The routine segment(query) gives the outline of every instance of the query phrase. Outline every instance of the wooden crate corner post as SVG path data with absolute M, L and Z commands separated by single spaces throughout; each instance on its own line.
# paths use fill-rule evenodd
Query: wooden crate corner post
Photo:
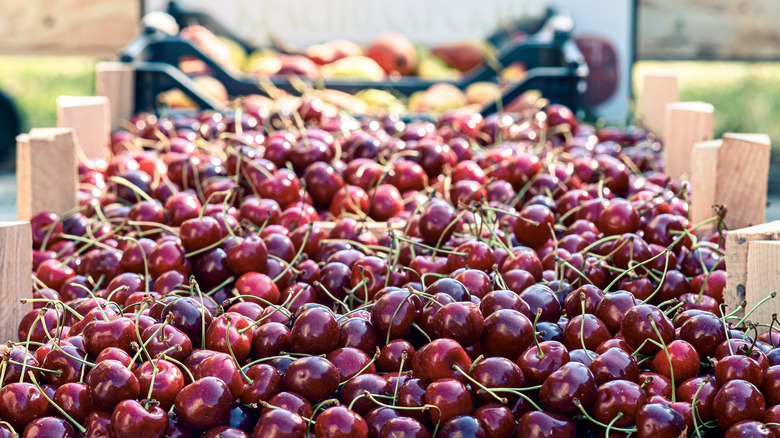
M 689 176 L 691 172 L 691 156 L 693 147 L 695 143 L 708 141 L 713 139 L 713 105 L 702 102 L 672 102 L 666 104 L 664 128 L 665 135 L 664 140 L 664 151 L 663 156 L 667 175 L 673 178 L 678 178 Z
M 776 297 L 780 294 L 780 240 L 760 240 L 749 243 L 747 262 L 747 277 L 745 287 L 745 298 L 750 309 L 774 292 L 775 297 L 761 304 L 748 318 L 755 323 L 771 323 L 773 314 L 780 314 L 780 298 Z M 761 329 L 761 333 L 767 329 Z
M 59 128 L 73 128 L 75 133 L 77 143 L 87 158 L 94 159 L 108 159 L 108 151 L 111 128 L 111 121 L 108 97 L 102 96 L 59 96 L 56 101 L 57 107 L 57 122 Z
M 30 220 L 35 214 L 45 211 L 62 214 L 77 206 L 78 176 L 76 145 L 74 130 L 70 128 L 35 128 L 28 134 L 21 134 L 17 139 L 17 217 L 21 220 Z
M 756 250 L 751 248 L 755 242 L 780 242 L 780 220 L 763 224 L 741 229 L 729 230 L 726 236 L 726 264 L 727 272 L 726 287 L 724 291 L 724 299 L 732 311 L 744 300 L 748 300 L 748 309 L 754 305 L 772 291 L 758 293 L 760 296 L 757 300 L 755 296 L 748 297 L 747 291 L 750 280 L 750 276 L 755 274 L 762 278 L 771 273 L 756 273 L 757 266 L 760 262 L 758 257 L 765 248 L 763 244 Z M 776 309 L 780 302 L 780 298 L 776 298 L 771 305 Z M 753 250 L 752 271 L 749 267 L 749 257 Z
M 644 126 L 661 138 L 665 138 L 665 118 L 666 104 L 672 102 L 677 102 L 679 98 L 678 79 L 676 74 L 669 72 L 665 73 L 660 73 L 646 74 L 643 79 L 643 85 L 641 97 L 639 104 L 639 118 Z
M 97 64 L 96 69 L 96 95 L 107 97 L 110 109 L 110 125 L 111 129 L 115 129 L 121 126 L 122 121 L 128 120 L 133 116 L 134 108 L 135 80 L 135 73 L 131 64 L 119 62 L 102 62 Z
M 0 299 L 2 303 L 0 307 L 0 343 L 17 340 L 18 325 L 25 312 L 31 309 L 32 305 L 20 303 L 19 299 L 30 296 L 32 289 L 32 240 L 30 223 L 25 221 L 13 222 L 6 222 L 0 221 Z
M 739 229 L 764 223 L 767 197 L 770 147 L 769 137 L 762 134 L 743 134 L 725 133 L 721 140 L 696 143 L 691 152 L 691 174 L 692 192 L 691 219 L 693 223 L 698 224 L 714 215 L 713 205 L 725 206 L 727 210 L 725 220 L 730 229 Z

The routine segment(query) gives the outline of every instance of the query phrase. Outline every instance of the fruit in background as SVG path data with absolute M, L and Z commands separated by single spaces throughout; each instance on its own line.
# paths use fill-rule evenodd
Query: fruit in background
M 417 60 L 415 47 L 411 41 L 403 34 L 392 32 L 388 32 L 376 36 L 369 44 L 365 51 L 365 55 L 378 63 L 384 70 L 387 74 L 394 74 L 409 75 L 413 73 L 417 66 Z
M 536 107 L 538 102 L 542 97 L 540 90 L 530 90 L 508 103 L 504 102 L 504 111 L 515 113 L 523 113 Z
M 319 77 L 319 70 L 317 65 L 311 60 L 305 56 L 299 55 L 294 55 L 280 54 L 276 56 L 281 62 L 281 66 L 276 74 L 283 75 L 296 75 L 304 78 L 313 79 Z
M 381 113 L 401 113 L 405 111 L 404 104 L 395 96 L 387 91 L 375 89 L 364 89 L 355 94 L 355 96 L 367 104 L 370 112 L 371 109 Z
M 342 91 L 329 89 L 322 90 L 316 90 L 313 92 L 313 96 L 318 98 L 325 102 L 352 114 L 363 114 L 369 111 L 368 105 L 362 100 L 351 94 Z
M 260 50 L 253 53 L 246 62 L 244 67 L 244 71 L 251 74 L 266 76 L 276 75 L 282 66 L 282 61 L 276 57 L 277 53 L 272 51 L 264 50 Z
M 409 100 L 409 112 L 441 112 L 453 109 L 457 109 L 466 105 L 467 101 L 465 93 L 461 90 L 453 85 L 445 83 L 438 83 L 421 92 L 414 93 Z
M 362 79 L 379 81 L 385 79 L 385 72 L 381 66 L 372 59 L 365 56 L 351 56 L 336 61 L 322 67 L 321 71 L 324 78 L 343 78 Z
M 172 89 L 159 95 L 158 99 L 161 104 L 169 108 L 188 109 L 193 109 L 198 108 L 198 105 L 187 96 L 179 89 Z
M 490 82 L 476 82 L 467 86 L 465 90 L 466 97 L 469 104 L 475 104 L 486 105 L 494 102 L 502 96 L 502 92 L 497 84 Z
M 228 48 L 229 54 L 229 62 L 238 69 L 242 69 L 247 61 L 247 53 L 245 49 L 236 41 L 224 36 L 219 36 L 218 39 Z
M 323 65 L 351 56 L 358 56 L 363 54 L 362 49 L 356 43 L 343 39 L 338 39 L 319 44 L 313 45 L 306 48 L 305 52 L 306 56 L 319 65 Z
M 228 93 L 224 85 L 218 80 L 210 76 L 198 76 L 192 79 L 199 89 L 222 103 L 226 103 L 228 100 Z
M 435 80 L 455 80 L 460 76 L 460 72 L 450 67 L 442 60 L 434 55 L 425 47 L 417 47 L 417 54 L 418 61 L 417 70 L 417 76 L 421 78 Z
M 237 66 L 233 62 L 230 46 L 210 31 L 202 26 L 198 25 L 191 25 L 181 30 L 180 35 L 182 38 L 191 42 L 207 55 L 225 67 L 234 68 Z
M 474 41 L 459 42 L 446 44 L 435 46 L 431 49 L 432 54 L 444 61 L 449 66 L 462 72 L 466 72 L 479 65 L 485 60 L 485 54 L 483 45 Z
M 499 73 L 501 78 L 509 81 L 518 82 L 524 80 L 527 75 L 527 67 L 523 62 L 517 61 L 511 64 L 505 68 Z

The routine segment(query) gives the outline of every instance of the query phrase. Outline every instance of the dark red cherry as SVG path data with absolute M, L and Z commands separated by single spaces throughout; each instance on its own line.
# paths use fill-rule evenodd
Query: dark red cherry
M 530 346 L 533 341 L 534 332 L 531 321 L 521 313 L 517 311 L 508 309 L 502 309 L 495 312 L 485 319 L 484 328 L 481 340 L 481 346 L 486 356 L 497 356 L 515 359 Z
M 293 352 L 317 355 L 327 353 L 337 348 L 339 336 L 339 327 L 333 314 L 330 310 L 324 307 L 318 306 L 306 310 L 297 315 L 291 330 L 290 347 Z
M 184 387 L 176 396 L 174 406 L 177 413 L 183 424 L 196 429 L 204 430 L 221 424 L 228 416 L 231 407 L 232 397 L 229 387 L 221 380 L 214 377 L 204 377 Z
M 124 400 L 131 400 L 137 398 L 140 394 L 140 384 L 133 372 L 120 362 L 111 360 L 107 360 L 97 364 L 87 375 L 85 381 L 88 388 L 90 397 L 98 408 L 110 411 L 120 402 Z
M 368 434 L 368 427 L 366 422 L 360 415 L 344 406 L 333 406 L 326 409 L 318 415 L 317 419 L 314 425 L 314 431 L 316 436 L 324 436 L 336 438 L 361 437 L 366 437 Z
M 278 438 L 293 438 L 307 436 L 307 424 L 299 414 L 283 409 L 274 409 L 263 413 L 254 429 L 252 437 L 255 438 L 271 437 Z
M 712 408 L 713 414 L 719 425 L 722 429 L 726 430 L 734 424 L 744 420 L 750 420 L 759 421 L 763 418 L 765 411 L 765 400 L 759 389 L 749 382 L 742 380 L 732 380 L 727 382 L 720 388 L 713 401 Z
M 32 383 L 15 383 L 17 382 L 6 385 L 0 389 L 0 418 L 7 422 L 17 430 L 23 429 L 30 422 L 45 415 L 49 405 L 49 403 Z
M 425 400 L 427 404 L 436 405 L 438 409 L 430 409 L 430 418 L 435 425 L 438 421 L 445 422 L 451 418 L 461 415 L 470 415 L 473 411 L 473 402 L 470 394 L 465 385 L 454 379 L 447 378 L 434 381 L 427 386 L 425 393 Z
M 313 403 L 317 403 L 326 399 L 337 389 L 340 382 L 340 377 L 339 372 L 333 364 L 326 359 L 318 356 L 310 356 L 297 359 L 290 364 L 283 376 L 283 388 L 287 391 L 297 392 Z
M 645 391 L 638 384 L 624 380 L 614 380 L 601 385 L 598 389 L 595 400 L 592 406 L 592 414 L 595 419 L 604 424 L 613 424 L 618 427 L 629 427 L 635 424 L 635 419 L 638 412 L 642 406 L 646 404 L 647 398 Z M 619 418 L 618 414 L 622 414 Z
M 636 416 L 637 437 L 648 438 L 655 437 L 659 438 L 674 437 L 680 436 L 685 430 L 686 426 L 683 417 L 671 407 L 660 403 L 651 403 L 642 406 Z
M 566 416 L 534 410 L 523 414 L 520 418 L 517 427 L 518 436 L 540 438 L 573 438 L 577 436 L 574 422 Z

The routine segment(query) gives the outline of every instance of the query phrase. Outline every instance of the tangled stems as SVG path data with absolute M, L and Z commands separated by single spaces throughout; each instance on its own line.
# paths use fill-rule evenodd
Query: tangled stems
M 614 430 L 620 432 L 629 433 L 633 433 L 637 432 L 637 427 L 629 428 L 622 428 L 614 427 L 614 422 L 622 416 L 622 412 L 619 412 L 609 425 L 600 422 L 591 416 L 584 407 L 581 403 L 579 399 L 575 397 L 572 401 L 575 405 L 587 419 L 595 424 L 608 429 Z

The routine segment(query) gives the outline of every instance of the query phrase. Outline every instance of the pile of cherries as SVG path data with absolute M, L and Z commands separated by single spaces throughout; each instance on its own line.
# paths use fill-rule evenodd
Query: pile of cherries
M 17 341 L 0 345 L 0 437 L 402 437 L 588 437 L 780 436 L 780 333 L 771 321 L 750 321 L 755 302 L 731 309 L 723 304 L 725 211 L 703 224 L 688 223 L 689 185 L 663 176 L 659 142 L 640 129 L 596 129 L 578 122 L 569 109 L 557 105 L 483 119 L 480 115 L 453 111 L 436 122 L 323 116 L 321 102 L 310 98 L 296 112 L 270 111 L 246 105 L 228 114 L 210 112 L 174 117 L 136 116 L 125 131 L 112 134 L 112 159 L 81 163 L 81 206 L 61 216 L 43 212 L 32 219 L 35 272 L 30 311 L 20 321 Z

